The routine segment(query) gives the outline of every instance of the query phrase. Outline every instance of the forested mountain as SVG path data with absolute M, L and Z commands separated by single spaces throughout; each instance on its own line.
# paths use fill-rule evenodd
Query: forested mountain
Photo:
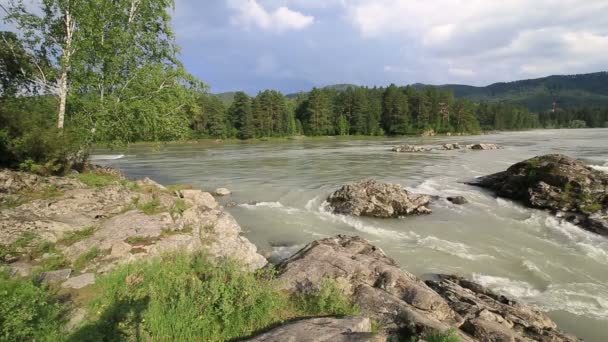
M 484 87 L 477 87 L 465 85 L 451 84 L 438 86 L 439 88 L 452 91 L 457 98 L 464 97 L 477 102 L 502 102 L 525 107 L 532 111 L 539 112 L 551 110 L 555 102 L 557 108 L 567 109 L 585 107 L 608 107 L 608 71 L 588 74 L 557 76 L 549 76 L 543 78 L 497 83 Z M 416 84 L 415 88 L 423 88 L 428 85 Z

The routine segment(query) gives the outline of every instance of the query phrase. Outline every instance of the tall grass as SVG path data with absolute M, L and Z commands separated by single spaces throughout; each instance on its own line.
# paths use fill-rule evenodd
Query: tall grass
M 244 272 L 241 265 L 229 261 L 214 265 L 202 256 L 177 255 L 150 262 L 143 262 L 122 267 L 101 280 L 97 285 L 99 296 L 92 305 L 90 323 L 84 326 L 70 338 L 74 341 L 102 339 L 109 340 L 123 340 L 127 337 L 148 340 L 187 341 L 223 341 L 247 336 L 296 317 L 319 315 L 343 315 L 357 313 L 357 308 L 328 280 L 319 293 L 295 298 L 286 293 L 276 290 L 276 281 L 269 270 L 255 273 Z

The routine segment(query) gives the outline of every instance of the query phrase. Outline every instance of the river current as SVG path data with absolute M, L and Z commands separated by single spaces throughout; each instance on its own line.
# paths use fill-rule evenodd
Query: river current
M 608 341 L 608 239 L 559 221 L 542 211 L 529 209 L 509 200 L 497 198 L 485 190 L 465 185 L 459 181 L 504 170 L 514 163 L 540 154 L 561 153 L 579 158 L 608 173 L 608 129 L 583 129 L 579 130 L 543 130 L 468 137 L 345 139 L 311 139 L 256 143 L 137 145 L 124 150 L 100 151 L 93 157 L 97 163 L 118 167 L 131 177 L 149 177 L 163 184 L 190 184 L 211 191 L 218 187 L 226 187 L 233 191 L 233 196 L 219 201 L 241 203 L 236 207 L 228 209 L 242 226 L 247 237 L 268 257 L 275 260 L 288 256 L 310 241 L 339 234 L 361 235 L 379 246 L 405 269 L 422 277 L 430 273 L 454 273 L 470 278 L 499 292 L 536 306 L 557 322 L 561 329 L 590 341 Z M 471 202 L 461 207 L 440 199 L 432 205 L 433 215 L 389 220 L 358 218 L 335 215 L 326 210 L 324 199 L 343 184 L 367 178 L 402 184 L 414 192 L 444 196 L 463 195 Z M 405 144 L 433 144 L 456 143 L 498 143 L 506 148 L 495 151 L 435 151 L 420 153 L 390 153 L 392 145 Z

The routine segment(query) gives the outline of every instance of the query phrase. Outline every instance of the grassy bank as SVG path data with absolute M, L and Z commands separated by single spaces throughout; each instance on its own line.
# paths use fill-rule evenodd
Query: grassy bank
M 245 272 L 240 265 L 229 261 L 215 265 L 203 256 L 170 255 L 160 259 L 126 265 L 99 279 L 96 285 L 89 292 L 93 294 L 88 302 L 86 322 L 67 336 L 61 333 L 66 320 L 64 314 L 69 311 L 71 293 L 56 292 L 53 288 L 37 285 L 34 281 L 9 279 L 5 274 L 0 279 L 0 340 L 11 341 L 35 340 L 42 341 L 120 341 L 127 340 L 224 341 L 251 335 L 298 317 L 333 315 L 338 316 L 356 314 L 359 310 L 329 279 L 319 291 L 305 295 L 291 295 L 277 289 L 277 281 L 272 271 Z

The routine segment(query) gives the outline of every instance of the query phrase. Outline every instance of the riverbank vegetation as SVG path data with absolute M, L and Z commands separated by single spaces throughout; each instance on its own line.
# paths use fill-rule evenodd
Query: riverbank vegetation
M 204 255 L 190 256 L 177 254 L 165 256 L 161 259 L 130 264 L 117 269 L 100 279 L 85 299 L 80 295 L 73 299 L 74 293 L 38 284 L 36 279 L 17 280 L 0 273 L 0 338 L 7 341 L 33 340 L 65 341 L 142 340 L 223 341 L 246 337 L 298 317 L 352 315 L 358 313 L 358 309 L 334 282 L 327 280 L 321 289 L 305 295 L 291 295 L 280 290 L 271 270 L 262 270 L 255 273 L 244 271 L 242 265 L 229 261 L 213 264 Z M 70 303 L 76 300 L 88 302 L 87 320 L 67 336 L 61 332 L 66 323 L 64 318 L 70 309 Z
M 607 127 L 608 109 L 562 109 L 557 106 L 550 110 L 536 113 L 520 106 L 499 102 L 483 102 L 455 96 L 451 88 L 415 85 L 411 86 L 365 87 L 352 86 L 316 88 L 308 92 L 286 96 L 275 90 L 263 91 L 254 96 L 239 92 L 232 94 L 229 102 L 209 92 L 207 86 L 188 72 L 177 57 L 179 51 L 171 25 L 172 0 L 137 1 L 133 0 L 72 2 L 44 0 L 34 9 L 22 0 L 11 0 L 1 8 L 5 20 L 17 29 L 13 32 L 0 32 L 0 166 L 44 173 L 64 173 L 72 169 L 80 169 L 87 157 L 87 148 L 93 144 L 120 144 L 148 141 L 181 141 L 193 139 L 259 139 L 298 136 L 375 136 L 392 135 L 475 134 L 485 130 L 518 130 L 536 128 L 558 128 Z

